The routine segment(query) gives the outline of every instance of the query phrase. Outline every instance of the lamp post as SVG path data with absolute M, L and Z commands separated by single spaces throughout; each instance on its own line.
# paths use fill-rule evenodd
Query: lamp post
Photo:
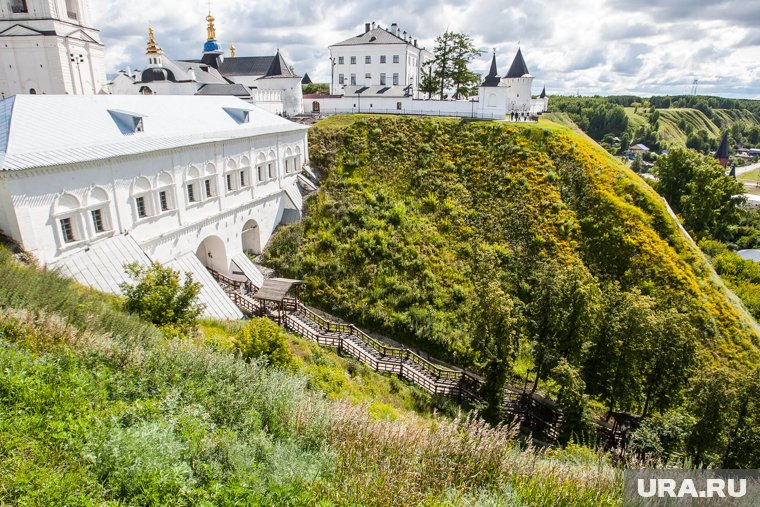
M 331 64 L 331 87 L 330 92 L 332 95 L 335 91 L 334 84 L 334 78 L 335 80 L 334 73 L 334 68 L 336 64 L 335 62 L 335 58 L 331 56 L 332 57 L 329 57 Z
M 84 63 L 84 59 L 82 54 L 78 54 L 70 53 L 70 61 L 75 63 L 78 71 L 80 92 L 84 95 L 83 79 L 82 79 L 80 63 Z

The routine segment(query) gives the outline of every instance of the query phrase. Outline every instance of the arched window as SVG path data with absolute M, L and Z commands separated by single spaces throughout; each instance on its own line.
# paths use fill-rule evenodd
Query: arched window
M 37 93 L 36 89 L 34 88 L 30 88 L 29 93 L 31 95 L 36 95 Z
M 205 199 L 213 198 L 213 197 L 217 196 L 216 175 L 216 166 L 212 163 L 207 163 L 205 167 L 203 183 L 203 195 Z
M 186 172 L 185 188 L 188 206 L 202 201 L 201 184 L 202 180 L 200 171 L 196 166 L 190 165 Z
M 133 210 L 137 221 L 147 218 L 155 214 L 155 209 L 152 197 L 152 187 L 149 179 L 145 177 L 141 176 L 133 181 L 131 196 L 132 194 Z
M 257 182 L 261 183 L 267 181 L 266 164 L 266 156 L 262 153 L 257 154 Z
M 284 158 L 284 170 L 285 174 L 289 174 L 295 170 L 295 162 L 294 158 L 293 151 L 289 146 L 285 151 Z
M 272 180 L 276 179 L 277 175 L 277 168 L 276 166 L 277 162 L 277 158 L 274 150 L 270 150 L 267 156 L 267 176 L 268 180 Z
M 64 193 L 57 198 L 54 204 L 52 215 L 60 245 L 63 246 L 70 244 L 76 243 L 85 239 L 84 229 L 81 222 L 81 212 L 82 208 L 79 199 L 71 193 Z
M 250 159 L 246 156 L 242 156 L 240 160 L 239 173 L 239 180 L 240 188 L 244 188 L 250 186 L 250 164 Z
M 229 193 L 236 191 L 240 188 L 240 178 L 238 172 L 237 162 L 233 159 L 229 159 L 226 163 L 225 174 L 225 184 L 226 192 Z
M 296 172 L 300 172 L 302 168 L 302 162 L 301 147 L 297 145 L 295 148 L 295 157 L 294 155 L 295 170 Z
M 110 200 L 107 192 L 101 187 L 93 187 L 88 193 L 86 198 L 87 214 L 86 218 L 89 222 L 90 231 L 92 236 L 96 236 L 100 234 L 107 233 L 113 229 L 110 213 Z
M 156 194 L 159 214 L 176 209 L 176 205 L 173 176 L 168 171 L 162 171 L 156 178 Z

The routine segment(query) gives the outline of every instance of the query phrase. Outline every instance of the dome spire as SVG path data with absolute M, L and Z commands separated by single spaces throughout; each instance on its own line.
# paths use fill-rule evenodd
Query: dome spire
M 209 8 L 209 13 L 206 18 L 207 22 L 207 40 L 212 41 L 216 41 L 215 23 L 215 19 L 211 12 L 210 7 Z
M 146 54 L 151 55 L 162 55 L 162 50 L 155 41 L 153 28 L 149 26 L 148 31 L 148 36 L 149 38 L 147 46 Z
M 236 48 L 233 41 L 233 43 L 230 46 L 230 54 L 231 58 L 235 58 L 236 52 Z

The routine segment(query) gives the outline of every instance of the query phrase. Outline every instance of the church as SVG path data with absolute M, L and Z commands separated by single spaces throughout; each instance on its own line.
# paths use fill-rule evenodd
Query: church
M 97 29 L 92 27 L 87 0 L 5 0 L 0 3 L 0 94 L 7 96 L 20 94 L 99 94 L 107 81 L 104 66 L 104 47 Z
M 0 114 L 0 229 L 45 265 L 94 288 L 119 294 L 119 284 L 126 280 L 123 264 L 156 261 L 193 276 L 202 286 L 200 297 L 207 316 L 222 319 L 241 318 L 242 314 L 211 276 L 210 270 L 260 288 L 264 278 L 247 254 L 259 254 L 278 225 L 300 219 L 305 193 L 315 188 L 303 174 L 308 160 L 307 128 L 231 96 L 20 95 L 4 99 Z
M 274 56 L 237 57 L 234 45 L 230 45 L 230 56 L 226 58 L 216 35 L 215 19 L 209 11 L 207 18 L 207 37 L 199 60 L 175 60 L 167 57 L 157 42 L 153 28 L 149 28 L 146 55 L 147 60 L 144 69 L 133 74 L 129 71 L 121 71 L 107 86 L 107 93 L 118 94 L 171 95 L 234 96 L 273 113 L 288 116 L 303 114 L 302 78 L 291 69 L 278 49 Z

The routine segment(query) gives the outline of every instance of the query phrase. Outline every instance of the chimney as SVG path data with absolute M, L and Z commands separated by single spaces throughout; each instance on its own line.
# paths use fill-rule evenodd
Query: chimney
M 390 32 L 395 35 L 398 36 L 398 27 L 397 23 L 392 23 L 390 28 Z
M 414 39 L 414 47 L 417 47 L 418 45 L 418 40 L 416 39 Z
M 370 26 L 372 25 L 368 22 L 366 23 L 365 24 L 365 33 L 369 32 L 370 30 Z
M 405 30 L 403 33 L 403 38 L 405 42 L 407 39 L 407 34 Z
M 371 24 L 371 28 L 374 29 L 375 29 L 376 25 L 377 24 L 373 21 Z

